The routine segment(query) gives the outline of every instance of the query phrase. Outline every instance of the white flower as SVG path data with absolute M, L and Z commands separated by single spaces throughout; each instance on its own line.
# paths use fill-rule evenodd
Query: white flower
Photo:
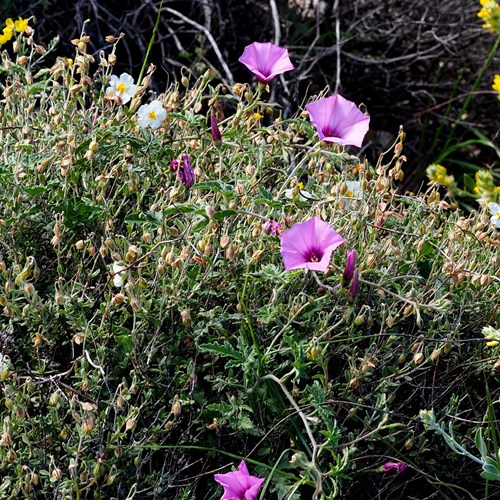
M 498 203 L 492 202 L 490 203 L 489 203 L 488 207 L 491 213 L 493 214 L 490 220 L 493 225 L 497 228 L 500 229 L 500 206 Z
M 0 373 L 1 373 L 9 368 L 10 364 L 10 359 L 8 356 L 4 356 L 1 352 L 0 355 Z
M 362 198 L 363 193 L 361 189 L 361 185 L 359 181 L 346 181 L 345 184 L 347 188 L 345 192 L 342 196 L 343 201 L 344 199 L 345 209 L 349 209 L 354 200 L 358 200 Z
M 114 286 L 119 287 L 123 286 L 123 279 L 124 271 L 126 268 L 126 266 L 122 266 L 115 262 L 113 262 L 113 282 Z
M 153 129 L 159 128 L 162 122 L 166 117 L 166 112 L 161 102 L 157 100 L 155 100 L 150 103 L 142 105 L 137 111 L 138 119 L 138 123 L 143 129 L 149 126 Z
M 130 75 L 126 73 L 122 73 L 119 77 L 112 75 L 110 79 L 110 86 L 106 90 L 106 95 L 111 96 L 116 96 L 120 98 L 122 104 L 126 104 L 134 95 L 136 91 L 137 87 L 134 83 L 134 79 Z
M 289 199 L 294 199 L 294 195 L 298 189 L 298 195 L 299 193 L 298 199 L 303 202 L 308 201 L 313 199 L 313 195 L 309 192 L 299 188 L 301 187 L 296 187 L 292 189 L 286 189 L 284 192 L 285 197 Z

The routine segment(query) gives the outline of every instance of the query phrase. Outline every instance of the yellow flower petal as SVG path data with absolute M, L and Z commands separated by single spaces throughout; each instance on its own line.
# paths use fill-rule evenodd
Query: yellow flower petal
M 29 19 L 24 19 L 20 17 L 19 18 L 19 19 L 15 21 L 14 25 L 17 32 L 25 32 L 25 31 L 28 26 Z

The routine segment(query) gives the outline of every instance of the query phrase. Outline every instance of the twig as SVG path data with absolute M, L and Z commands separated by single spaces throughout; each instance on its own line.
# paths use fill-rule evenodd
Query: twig
M 230 85 L 234 85 L 234 78 L 215 40 L 212 35 L 207 29 L 206 27 L 187 17 L 175 10 L 165 6 L 164 10 L 178 17 L 187 23 L 193 26 L 204 33 L 211 45 L 223 69 L 227 79 Z

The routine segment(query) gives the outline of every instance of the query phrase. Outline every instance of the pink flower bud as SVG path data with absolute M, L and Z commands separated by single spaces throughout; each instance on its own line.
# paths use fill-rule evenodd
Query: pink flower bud
M 221 133 L 219 128 L 218 125 L 215 115 L 212 113 L 210 116 L 211 132 L 212 138 L 215 143 L 220 143 L 222 139 Z
M 387 462 L 383 467 L 383 471 L 386 472 L 393 470 L 395 470 L 398 474 L 402 472 L 407 469 L 407 464 L 403 462 Z
M 194 170 L 191 164 L 190 158 L 188 154 L 182 154 L 182 161 L 178 169 L 178 176 L 181 181 L 185 187 L 189 187 L 194 183 L 195 179 L 195 175 Z
M 277 222 L 273 220 L 269 220 L 264 224 L 263 229 L 264 233 L 268 235 L 272 234 L 275 236 L 279 234 L 282 230 L 282 229 L 281 225 Z
M 353 298 L 356 297 L 359 291 L 359 273 L 357 269 L 355 269 L 353 274 L 351 286 L 349 291 L 349 295 Z
M 351 249 L 347 254 L 347 261 L 345 269 L 343 275 L 343 280 L 344 284 L 350 283 L 353 277 L 356 265 L 357 254 L 355 249 Z

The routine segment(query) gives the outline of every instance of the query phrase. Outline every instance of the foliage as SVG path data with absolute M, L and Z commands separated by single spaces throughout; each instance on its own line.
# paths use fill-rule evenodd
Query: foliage
M 185 71 L 182 79 L 154 98 L 164 104 L 166 118 L 158 129 L 140 128 L 135 111 L 148 100 L 155 67 L 150 67 L 129 104 L 121 105 L 106 93 L 120 39 L 110 39 L 111 48 L 95 57 L 88 52 L 89 37 L 83 33 L 74 41 L 75 55 L 46 66 L 47 51 L 31 31 L 18 35 L 16 50 L 2 52 L 3 101 L 0 117 L 1 160 L 0 169 L 0 261 L 2 432 L 0 447 L 1 494 L 8 499 L 23 495 L 44 498 L 216 498 L 221 494 L 212 476 L 245 458 L 257 475 L 266 479 L 261 498 L 330 498 L 357 494 L 358 484 L 397 496 L 406 483 L 393 476 L 381 486 L 382 464 L 390 458 L 410 464 L 406 471 L 425 491 L 483 497 L 481 471 L 459 456 L 440 461 L 447 445 L 426 433 L 418 417 L 420 410 L 432 408 L 468 434 L 473 426 L 484 454 L 492 435 L 480 431 L 488 406 L 485 381 L 497 382 L 499 348 L 484 351 L 483 326 L 499 324 L 498 237 L 485 210 L 466 216 L 433 187 L 419 194 L 398 194 L 397 186 L 402 177 L 404 131 L 373 167 L 337 145 L 319 143 L 314 128 L 301 111 L 286 120 L 263 87 L 215 84 L 210 70 L 197 79 Z M 283 270 L 279 237 L 263 230 L 270 218 L 286 228 L 315 216 L 329 222 L 348 242 L 334 253 L 327 273 Z M 356 249 L 360 289 L 354 298 L 342 282 L 347 250 Z M 185 186 L 171 164 L 188 154 L 196 176 L 193 186 Z M 210 115 L 214 115 L 222 134 L 220 140 L 212 140 Z M 359 198 L 349 195 L 351 182 L 359 182 Z

